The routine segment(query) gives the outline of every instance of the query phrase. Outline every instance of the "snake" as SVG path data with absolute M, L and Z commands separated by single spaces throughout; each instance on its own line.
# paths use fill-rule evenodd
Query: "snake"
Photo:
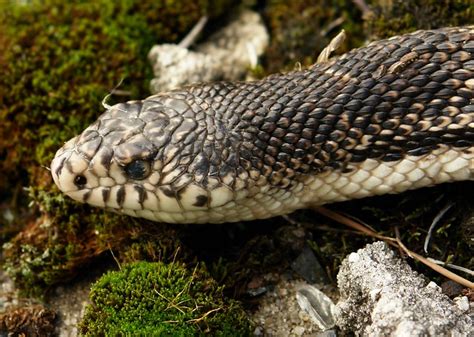
M 269 218 L 324 204 L 384 194 L 392 194 L 442 183 L 474 179 L 474 25 L 418 31 L 377 41 L 306 68 L 270 75 L 260 80 L 199 83 L 136 100 L 108 106 L 96 121 L 58 150 L 51 164 L 52 177 L 59 189 L 74 200 L 128 215 L 165 223 L 222 223 Z

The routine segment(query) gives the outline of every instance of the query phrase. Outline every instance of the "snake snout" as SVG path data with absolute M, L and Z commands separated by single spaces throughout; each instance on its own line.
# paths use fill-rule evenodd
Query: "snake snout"
M 65 144 L 56 154 L 51 164 L 51 173 L 54 181 L 60 190 L 73 199 L 78 201 L 85 202 L 91 190 L 98 186 L 98 179 L 93 171 L 90 170 L 90 162 L 89 158 L 80 152 L 78 152 L 76 147 L 78 137 L 75 137 Z

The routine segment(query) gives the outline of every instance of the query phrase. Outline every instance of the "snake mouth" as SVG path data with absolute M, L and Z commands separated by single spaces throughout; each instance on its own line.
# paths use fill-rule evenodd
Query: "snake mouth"
M 89 190 L 91 186 L 89 176 L 94 175 L 92 171 L 88 173 L 89 169 L 90 161 L 78 152 L 76 148 L 77 136 L 66 143 L 62 148 L 58 150 L 54 158 L 51 163 L 50 168 L 51 174 L 54 182 L 62 192 L 68 195 L 71 193 L 83 190 Z
M 73 151 L 68 151 L 60 154 L 55 157 L 51 163 L 51 174 L 54 182 L 62 192 L 69 195 L 69 193 L 79 191 L 85 188 L 87 183 L 87 179 L 80 173 L 76 174 L 70 166 L 70 160 L 73 155 Z

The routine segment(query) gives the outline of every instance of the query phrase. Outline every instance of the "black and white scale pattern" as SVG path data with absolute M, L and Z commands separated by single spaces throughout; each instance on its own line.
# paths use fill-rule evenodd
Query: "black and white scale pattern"
M 201 84 L 152 96 L 144 100 L 118 104 L 110 108 L 93 124 L 59 150 L 51 166 L 54 179 L 59 188 L 74 199 L 153 220 L 178 223 L 227 222 L 269 217 L 309 206 L 385 193 L 396 193 L 409 189 L 450 181 L 471 179 L 474 166 L 474 27 L 421 31 L 372 43 L 366 47 L 354 50 L 336 59 L 317 64 L 308 69 L 273 75 L 256 82 L 224 82 Z

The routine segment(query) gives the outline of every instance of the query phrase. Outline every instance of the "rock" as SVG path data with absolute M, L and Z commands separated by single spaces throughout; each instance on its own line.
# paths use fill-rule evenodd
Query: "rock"
M 317 283 L 328 284 L 328 279 L 325 271 L 317 259 L 311 248 L 306 244 L 302 251 L 294 261 L 292 262 L 291 267 L 295 272 L 309 283 L 313 284 Z
M 305 332 L 305 328 L 301 326 L 297 326 L 292 329 L 292 333 L 297 336 L 302 336 Z
M 313 322 L 323 331 L 333 328 L 335 324 L 334 311 L 335 313 L 335 306 L 331 299 L 321 291 L 315 287 L 310 285 L 302 285 L 298 290 L 296 294 L 296 298 L 300 308 L 306 312 L 311 318 Z
M 444 293 L 451 298 L 453 298 L 460 295 L 464 289 L 465 288 L 461 285 L 451 280 L 449 280 L 442 283 L 441 286 L 443 293 Z
M 349 255 L 343 262 L 338 275 L 338 284 L 341 295 L 341 299 L 337 305 L 336 323 L 341 329 L 351 331 L 364 336 L 468 336 L 474 334 L 474 327 L 472 318 L 464 311 L 459 308 L 464 305 L 457 305 L 447 296 L 441 292 L 441 288 L 432 282 L 428 282 L 410 268 L 406 262 L 399 258 L 382 242 L 377 242 Z
M 151 82 L 151 92 L 156 93 L 180 87 L 187 84 L 220 80 L 236 80 L 241 79 L 251 67 L 256 65 L 258 57 L 262 55 L 269 42 L 269 36 L 260 16 L 255 12 L 248 10 L 244 10 L 239 13 L 238 17 L 225 27 L 213 35 L 205 42 L 196 46 L 193 51 L 183 46 L 172 44 L 157 45 L 152 48 L 148 56 L 152 64 L 155 77 Z

